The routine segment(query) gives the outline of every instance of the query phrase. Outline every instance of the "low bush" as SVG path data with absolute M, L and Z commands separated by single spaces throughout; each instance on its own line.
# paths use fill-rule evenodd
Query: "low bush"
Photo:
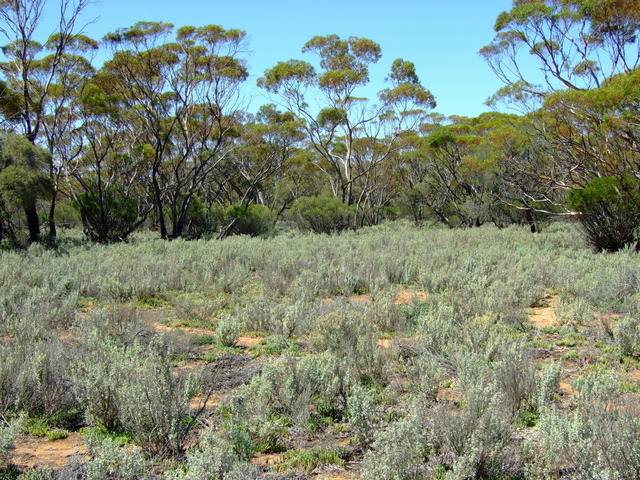
M 315 233 L 333 233 L 348 229 L 353 223 L 353 219 L 355 215 L 355 209 L 351 206 L 345 204 L 334 196 L 324 195 L 325 196 L 307 197 L 302 197 L 295 202 L 292 206 L 289 214 L 295 225 L 302 230 L 311 231 Z
M 227 228 L 228 233 L 238 235 L 263 236 L 269 233 L 273 228 L 275 222 L 276 216 L 268 207 L 261 205 L 254 204 L 247 206 L 236 204 L 227 208 L 225 215 L 229 224 Z
M 229 478 L 225 475 L 232 470 L 237 460 L 233 452 L 231 445 L 218 435 L 213 427 L 206 427 L 200 435 L 200 440 L 197 447 L 189 450 L 186 457 L 186 461 L 182 465 L 176 469 L 167 473 L 166 480 L 223 480 Z
M 418 416 L 411 416 L 401 419 L 391 424 L 385 429 L 376 432 L 371 449 L 365 453 L 362 465 L 362 479 L 367 480 L 419 480 L 428 477 L 427 461 L 431 447 L 426 431 L 425 426 Z

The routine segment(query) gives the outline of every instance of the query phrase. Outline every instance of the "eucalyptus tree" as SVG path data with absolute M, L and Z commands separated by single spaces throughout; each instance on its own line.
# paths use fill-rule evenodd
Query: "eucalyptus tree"
M 315 54 L 319 57 L 319 72 L 311 63 L 300 60 L 281 62 L 264 73 L 257 83 L 270 92 L 278 95 L 283 106 L 295 114 L 303 126 L 310 144 L 321 160 L 315 164 L 328 177 L 333 193 L 348 204 L 358 204 L 356 181 L 390 157 L 400 148 L 405 134 L 416 129 L 425 110 L 436 107 L 434 97 L 420 82 L 412 63 L 401 59 L 394 60 L 389 78 L 390 87 L 380 92 L 376 104 L 357 96 L 357 92 L 369 82 L 369 67 L 381 58 L 381 47 L 371 40 L 357 37 L 342 39 L 336 35 L 316 36 L 305 44 L 302 51 Z M 366 168 L 355 171 L 356 155 L 366 156 Z M 311 97 L 316 100 L 316 104 L 310 105 Z
M 229 155 L 221 165 L 221 173 L 215 180 L 220 181 L 221 204 L 236 204 L 245 209 L 254 204 L 276 207 L 268 200 L 275 194 L 271 190 L 275 189 L 277 180 L 285 174 L 283 170 L 289 161 L 302 153 L 305 136 L 300 124 L 291 112 L 282 112 L 273 104 L 261 106 L 255 118 L 247 121 L 243 125 L 236 149 Z
M 522 105 L 529 103 L 534 126 L 526 132 L 536 138 L 531 140 L 546 151 L 535 160 L 538 178 L 549 184 L 549 192 L 563 190 L 567 193 L 597 184 L 604 185 L 598 178 L 616 177 L 620 195 L 630 183 L 629 176 L 637 178 L 637 93 L 634 88 L 640 63 L 640 0 L 515 0 L 511 10 L 500 15 L 495 24 L 496 35 L 492 43 L 480 52 L 506 86 L 493 97 L 493 101 L 507 100 Z M 618 230 L 615 210 L 629 201 L 618 198 L 609 208 L 600 210 L 600 228 Z M 564 208 L 566 214 L 584 214 L 585 210 L 572 208 L 585 202 L 574 202 Z M 517 164 L 526 168 L 526 161 Z
M 232 29 L 227 30 L 215 25 L 200 27 L 183 27 L 178 30 L 175 41 L 171 41 L 174 26 L 164 23 L 140 22 L 132 27 L 119 30 L 106 36 L 104 42 L 113 49 L 113 56 L 101 70 L 108 93 L 120 96 L 131 120 L 140 130 L 139 142 L 146 150 L 150 158 L 150 174 L 157 217 L 162 238 L 179 237 L 184 228 L 191 200 L 208 177 L 233 146 L 233 139 L 237 134 L 239 117 L 239 87 L 248 75 L 244 60 L 237 57 L 245 49 L 245 32 Z M 167 211 L 172 223 L 170 232 L 167 226 Z
M 1 47 L 6 62 L 0 63 L 0 71 L 4 79 L 4 92 L 0 100 L 3 105 L 1 109 L 7 128 L 25 136 L 31 143 L 45 146 L 52 152 L 48 167 L 50 177 L 54 186 L 49 215 L 49 232 L 51 242 L 56 236 L 54 218 L 56 196 L 63 165 L 70 152 L 66 150 L 67 137 L 76 126 L 72 114 L 75 92 L 91 73 L 90 63 L 86 58 L 87 53 L 97 47 L 96 43 L 82 34 L 82 27 L 79 23 L 81 14 L 92 0 L 59 0 L 58 23 L 53 34 L 42 41 L 40 35 L 43 28 L 43 16 L 47 0 L 7 0 L 0 3 L 0 32 L 9 43 Z M 29 219 L 30 241 L 37 241 L 40 237 L 40 224 L 34 204 L 29 209 Z
M 631 72 L 618 75 L 608 80 L 600 88 L 586 91 L 571 91 L 559 92 L 548 97 L 539 115 L 548 133 L 548 143 L 554 146 L 554 159 L 551 179 L 557 184 L 564 184 L 568 192 L 569 206 L 580 214 L 578 218 L 583 226 L 589 242 L 598 250 L 614 251 L 640 239 L 640 197 L 637 192 L 640 181 L 640 68 Z
M 180 60 L 180 67 L 172 81 L 172 86 L 180 105 L 179 126 L 171 153 L 168 171 L 170 180 L 169 200 L 172 222 L 172 237 L 182 236 L 190 203 L 209 176 L 216 174 L 219 164 L 227 159 L 237 147 L 244 121 L 244 114 L 240 87 L 248 76 L 245 61 L 238 57 L 246 49 L 245 31 L 233 29 L 227 29 L 214 25 L 199 28 L 185 27 L 178 30 L 176 50 Z
M 86 236 L 93 241 L 104 243 L 123 240 L 146 220 L 154 205 L 148 198 L 148 192 L 151 188 L 148 174 L 149 152 L 136 142 L 138 133 L 132 128 L 120 98 L 106 94 L 100 85 L 103 78 L 98 76 L 84 88 L 78 107 L 80 113 L 82 149 L 69 165 L 65 188 L 81 215 Z
M 480 52 L 496 74 L 506 85 L 492 100 L 514 100 L 521 103 L 529 100 L 536 109 L 547 94 L 563 89 L 580 90 L 600 87 L 606 79 L 616 74 L 630 71 L 640 65 L 640 0 L 514 0 L 512 9 L 500 14 L 495 24 L 496 35 L 490 45 L 484 47 Z

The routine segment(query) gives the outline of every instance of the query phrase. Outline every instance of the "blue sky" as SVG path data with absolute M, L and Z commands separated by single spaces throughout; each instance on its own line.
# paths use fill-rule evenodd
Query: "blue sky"
M 218 24 L 225 28 L 238 28 L 247 31 L 249 42 L 248 63 L 251 75 L 243 92 L 252 99 L 251 110 L 269 101 L 255 85 L 256 80 L 265 70 L 278 62 L 296 58 L 313 61 L 315 57 L 301 54 L 302 45 L 315 35 L 337 34 L 342 37 L 355 36 L 370 38 L 381 45 L 383 57 L 371 71 L 371 87 L 360 94 L 368 96 L 385 87 L 384 80 L 394 59 L 400 57 L 413 62 L 423 83 L 436 97 L 438 104 L 436 111 L 446 115 L 475 116 L 490 109 L 482 103 L 502 85 L 476 52 L 493 39 L 493 26 L 498 13 L 511 8 L 511 0 L 399 0 L 394 3 L 376 0 L 325 0 L 321 1 L 265 0 L 103 0 L 87 9 L 84 19 L 97 19 L 86 28 L 89 35 L 98 39 L 108 32 L 132 25 L 138 21 L 165 21 L 176 26 Z M 58 0 L 49 0 L 53 6 Z

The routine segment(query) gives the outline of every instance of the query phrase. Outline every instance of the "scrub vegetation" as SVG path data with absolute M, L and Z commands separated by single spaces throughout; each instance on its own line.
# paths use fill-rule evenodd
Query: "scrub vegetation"
M 84 35 L 81 17 L 97 4 L 90 0 L 58 0 L 53 34 L 43 25 L 46 0 L 2 0 L 0 12 L 0 480 L 190 480 L 293 479 L 432 480 L 640 480 L 640 102 L 640 0 L 518 0 L 496 19 L 494 40 L 479 52 L 505 85 L 488 102 L 511 113 L 488 112 L 473 118 L 435 114 L 436 100 L 407 59 L 393 59 L 383 86 L 371 100 L 361 95 L 383 50 L 375 41 L 361 37 L 314 36 L 301 47 L 304 58 L 277 62 L 256 80 L 272 103 L 245 112 L 242 87 L 249 77 L 247 32 L 215 25 L 177 27 L 165 22 L 143 22 L 108 33 L 100 42 Z
M 397 222 L 334 235 L 283 232 L 268 240 L 237 235 L 223 240 L 165 242 L 150 235 L 134 235 L 130 243 L 100 246 L 84 244 L 73 231 L 63 233 L 57 251 L 36 245 L 23 252 L 3 252 L 0 270 L 0 408 L 4 474 L 29 478 L 155 478 L 180 479 L 289 478 L 436 479 L 633 478 L 639 464 L 637 430 L 640 385 L 638 312 L 640 267 L 634 250 L 595 255 L 582 242 L 573 224 L 553 223 L 535 236 L 525 227 L 456 230 Z M 48 443 L 78 432 L 86 448 L 74 461 L 50 471 L 12 464 L 14 443 L 39 434 Z

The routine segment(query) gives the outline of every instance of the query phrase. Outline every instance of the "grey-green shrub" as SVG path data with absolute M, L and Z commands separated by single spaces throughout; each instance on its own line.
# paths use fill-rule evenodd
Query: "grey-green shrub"
M 549 408 L 542 411 L 539 426 L 539 434 L 535 440 L 529 440 L 527 447 L 531 460 L 528 466 L 530 478 L 555 478 L 561 469 L 572 471 L 572 478 L 592 480 L 637 478 L 640 470 L 640 440 L 638 433 L 640 426 L 640 403 L 637 397 L 623 394 L 619 390 L 616 375 L 595 372 L 584 375 L 574 384 L 579 391 L 577 406 L 573 411 Z
M 328 351 L 312 356 L 306 356 L 299 360 L 292 356 L 285 355 L 265 365 L 260 375 L 256 376 L 249 385 L 242 390 L 242 394 L 247 412 L 258 417 L 264 417 L 273 414 L 284 414 L 300 425 L 305 425 L 310 415 L 310 408 L 312 397 L 319 401 L 330 404 L 340 401 L 348 392 L 351 374 L 345 370 L 344 362 L 336 355 Z M 344 408 L 343 404 L 336 407 Z
M 8 421 L 3 417 L 0 418 L 0 462 L 4 462 L 6 459 L 8 454 L 14 447 L 14 442 L 26 421 L 26 415 L 22 415 L 9 421 Z
M 391 424 L 386 428 L 376 432 L 371 450 L 365 453 L 362 464 L 362 479 L 367 480 L 418 480 L 427 478 L 428 470 L 426 461 L 430 447 L 430 443 L 426 433 L 425 427 L 419 417 L 413 415 L 402 419 Z
M 563 369 L 562 363 L 558 362 L 552 362 L 542 367 L 542 373 L 539 379 L 539 383 L 537 391 L 537 411 L 540 412 L 549 407 L 554 397 L 558 392 Z
M 359 441 L 365 445 L 369 444 L 372 439 L 377 419 L 376 410 L 376 397 L 375 392 L 356 383 L 352 389 L 347 401 L 347 415 L 349 420 L 349 424 L 353 427 Z
M 317 317 L 329 309 L 314 299 L 303 293 L 293 298 L 286 297 L 281 299 L 270 296 L 262 296 L 247 302 L 239 308 L 238 317 L 243 329 L 251 331 L 258 331 L 290 338 L 295 335 L 304 335 L 309 333 L 315 323 Z
M 108 336 L 104 336 L 96 329 L 85 329 L 82 349 L 83 355 L 79 356 L 73 366 L 72 371 L 76 396 L 85 410 L 87 418 L 90 424 L 102 426 L 109 430 L 113 430 L 121 426 L 121 407 L 122 401 L 121 396 L 123 386 L 128 379 L 128 373 L 129 365 L 127 359 L 128 352 L 124 345 L 118 343 L 115 339 Z M 86 360 L 90 355 L 91 361 Z
M 640 332 L 638 326 L 638 321 L 636 318 L 624 317 L 619 319 L 614 329 L 614 338 L 615 342 L 619 348 L 621 356 L 628 356 L 633 354 L 637 349 L 640 342 Z
M 149 462 L 145 458 L 138 449 L 122 446 L 109 437 L 100 437 L 95 434 L 90 434 L 84 437 L 88 449 L 92 456 L 91 460 L 85 463 L 84 467 L 86 472 L 86 480 L 141 480 L 148 477 Z
M 4 410 L 23 410 L 32 414 L 51 415 L 73 409 L 77 404 L 70 386 L 69 372 L 70 354 L 58 338 L 53 337 L 48 339 L 22 343 L 15 341 L 10 342 L 6 345 L 0 345 L 0 407 Z
M 502 355 L 499 361 L 497 361 L 493 369 L 496 388 L 502 395 L 506 408 L 510 409 L 512 413 L 522 410 L 535 411 L 538 405 L 538 378 L 533 359 L 526 352 L 525 344 L 513 343 Z
M 238 322 L 231 318 L 226 317 L 220 320 L 216 328 L 216 334 L 217 338 L 223 346 L 231 347 L 235 346 L 239 339 L 240 333 L 240 327 L 238 324 Z
M 430 419 L 429 438 L 433 446 L 432 457 L 432 464 L 445 467 L 447 471 L 446 478 L 460 480 L 468 478 L 506 478 L 517 473 L 519 468 L 511 435 L 512 431 L 511 426 L 512 417 L 500 395 L 490 390 L 475 390 L 466 396 L 466 406 L 459 412 L 453 411 L 445 407 L 437 407 L 428 413 Z
M 172 372 L 171 353 L 165 344 L 160 340 L 155 340 L 146 346 L 135 344 L 128 347 L 128 354 L 124 359 L 126 366 L 126 379 L 119 389 L 121 425 L 133 435 L 134 442 L 150 455 L 175 456 L 183 453 L 189 434 L 197 419 L 193 417 L 189 402 L 196 393 L 199 385 L 199 372 L 195 371 L 187 375 L 177 375 Z
M 440 358 L 430 352 L 425 350 L 416 356 L 408 360 L 406 367 L 407 371 L 407 375 L 416 395 L 424 400 L 434 400 L 439 390 L 439 384 L 444 375 L 444 369 Z
M 375 325 L 369 322 L 365 312 L 348 306 L 344 306 L 319 317 L 311 334 L 311 344 L 314 351 L 319 352 L 328 351 L 345 360 L 350 367 L 355 371 L 361 372 L 378 381 L 384 381 L 386 376 L 385 367 L 385 359 L 378 344 L 379 332 Z
M 230 444 L 218 435 L 213 427 L 207 427 L 200 433 L 200 440 L 197 447 L 190 449 L 187 454 L 186 461 L 178 468 L 167 473 L 166 480 L 222 480 L 226 478 L 225 474 L 231 471 L 237 461 Z

